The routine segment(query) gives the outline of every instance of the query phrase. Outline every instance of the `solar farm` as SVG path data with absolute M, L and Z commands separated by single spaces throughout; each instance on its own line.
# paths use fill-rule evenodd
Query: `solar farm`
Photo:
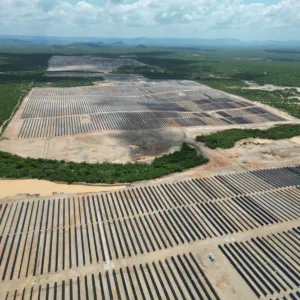
M 165 128 L 195 128 L 220 126 L 229 127 L 233 125 L 242 125 L 272 123 L 288 121 L 290 119 L 285 118 L 266 108 L 258 106 L 254 103 L 212 89 L 191 81 L 175 81 L 120 82 L 99 84 L 97 86 L 66 88 L 34 88 L 22 105 L 15 119 L 17 125 L 9 138 L 23 139 L 50 138 L 98 132 L 118 130 L 149 130 Z M 15 126 L 13 121 L 11 126 Z
M 93 73 L 102 72 L 107 72 L 123 66 L 138 67 L 146 65 L 133 59 L 127 58 L 110 58 L 90 56 L 63 56 L 55 55 L 49 60 L 48 67 L 46 75 L 49 74 L 49 75 L 54 74 L 51 72 L 63 72 L 67 71 L 74 72 L 95 72 Z M 68 75 L 75 76 L 77 75 L 73 73 Z
M 300 259 L 299 255 L 300 237 L 300 166 L 264 169 L 182 180 L 170 183 L 152 184 L 141 184 L 115 192 L 79 195 L 58 195 L 49 197 L 21 198 L 14 200 L 0 200 L 0 255 L 1 299 L 231 299 L 300 299 Z

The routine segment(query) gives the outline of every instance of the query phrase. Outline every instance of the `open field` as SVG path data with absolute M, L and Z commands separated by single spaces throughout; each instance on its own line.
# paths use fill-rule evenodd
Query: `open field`
M 1 248 L 0 273 L 2 284 L 0 295 L 6 299 L 55 298 L 59 297 L 74 299 L 159 299 L 264 299 L 290 297 L 299 295 L 299 245 L 300 189 L 300 166 L 269 169 L 198 178 L 155 185 L 145 184 L 119 191 L 98 194 L 74 195 L 63 195 L 41 198 L 0 200 L 1 223 L 0 228 L 0 242 Z
M 127 187 L 124 185 L 99 185 L 77 184 L 70 184 L 56 183 L 43 180 L 31 179 L 24 179 L 20 180 L 16 179 L 4 179 L 0 181 L 0 199 L 13 196 L 20 195 L 33 195 L 48 196 L 54 194 L 79 193 L 98 192 L 102 192 L 121 189 Z M 11 188 L 13 185 L 13 189 Z

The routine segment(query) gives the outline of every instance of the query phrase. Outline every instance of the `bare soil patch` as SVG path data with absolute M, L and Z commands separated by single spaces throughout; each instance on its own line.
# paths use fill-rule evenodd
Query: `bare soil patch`
M 31 194 L 29 195 L 37 194 L 41 196 L 48 196 L 54 193 L 62 194 L 69 193 L 67 194 L 80 193 L 99 192 L 112 191 L 121 189 L 125 187 L 124 185 L 90 185 L 70 184 L 72 185 L 51 182 L 43 180 L 26 179 L 24 180 L 0 180 L 0 199 L 13 196 L 20 194 Z
M 139 62 L 133 59 L 125 58 L 108 58 L 88 56 L 53 56 L 49 61 L 49 66 L 47 70 L 49 76 L 50 72 L 58 72 L 60 71 L 69 72 L 75 71 L 84 72 L 106 72 L 124 66 L 136 67 L 139 66 L 144 66 L 145 64 Z

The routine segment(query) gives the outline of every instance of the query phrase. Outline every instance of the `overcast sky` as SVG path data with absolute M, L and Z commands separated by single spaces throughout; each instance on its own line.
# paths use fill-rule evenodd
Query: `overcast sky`
M 274 39 L 281 40 L 300 39 L 300 0 L 87 0 L 83 1 L 71 0 L 0 0 L 0 34 L 33 35 L 81 36 L 92 37 L 178 37 L 201 38 L 236 38 L 244 40 L 253 40 Z

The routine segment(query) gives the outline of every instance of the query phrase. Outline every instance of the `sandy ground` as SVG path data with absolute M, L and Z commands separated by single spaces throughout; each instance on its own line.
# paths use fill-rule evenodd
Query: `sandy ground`
M 26 180 L 0 180 L 0 199 L 20 194 L 33 194 L 42 196 L 46 196 L 51 195 L 54 193 L 79 193 L 100 192 L 123 189 L 126 185 L 101 185 L 97 186 L 89 185 L 73 185 L 61 184 L 47 181 L 43 180 L 38 180 L 28 179 Z
M 97 132 L 72 136 L 61 137 L 46 139 L 32 139 L 20 140 L 5 139 L 0 142 L 0 150 L 16 154 L 25 157 L 52 159 L 80 162 L 86 161 L 90 163 L 102 162 L 123 163 L 138 161 L 150 161 L 156 156 L 160 156 L 171 151 L 173 146 L 180 146 L 186 134 L 184 130 L 175 128 L 169 129 L 142 131 L 121 131 Z
M 296 89 L 300 94 L 300 87 L 296 87 L 278 86 L 270 84 L 268 84 L 261 86 L 253 82 L 245 81 L 249 86 L 250 87 L 244 87 L 243 89 L 257 90 L 274 91 L 282 91 L 288 89 Z
M 207 134 L 227 129 L 228 127 L 207 126 L 199 128 L 171 128 L 155 130 L 139 131 L 120 131 L 98 132 L 71 136 L 42 139 L 5 139 L 0 142 L 0 150 L 25 157 L 51 159 L 79 162 L 87 162 L 92 163 L 103 162 L 122 163 L 144 161 L 152 161 L 155 157 L 172 152 L 174 148 L 179 146 L 187 139 L 191 141 L 198 135 Z M 275 123 L 269 123 L 265 124 L 258 124 L 229 126 L 230 128 L 251 128 L 266 129 L 272 127 Z

